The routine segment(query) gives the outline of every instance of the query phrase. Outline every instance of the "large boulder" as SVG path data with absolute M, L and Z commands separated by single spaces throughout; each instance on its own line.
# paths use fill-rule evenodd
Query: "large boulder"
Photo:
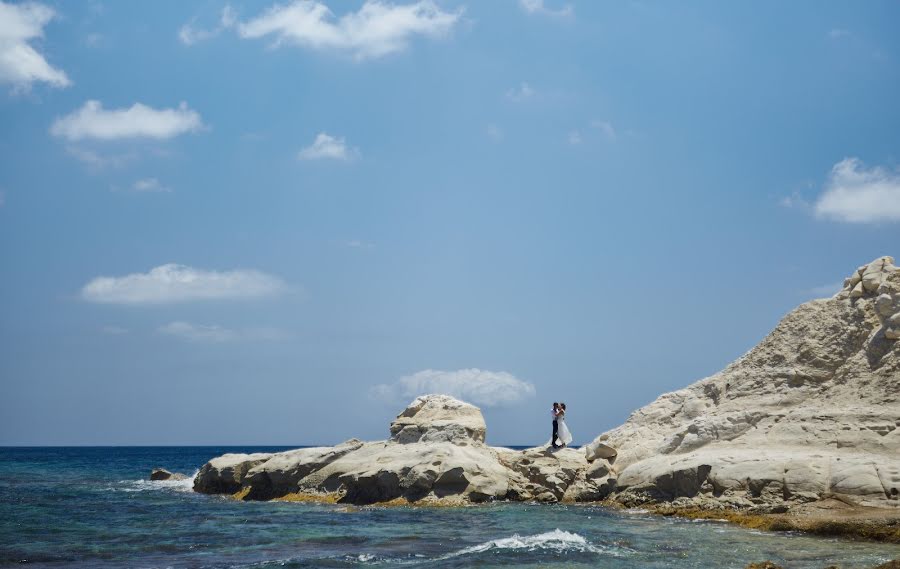
M 480 409 L 470 404 L 446 395 L 427 395 L 418 397 L 404 409 L 390 425 L 391 440 L 403 444 L 418 442 L 451 442 L 456 444 L 481 443 L 485 442 L 486 426 Z
M 665 394 L 632 414 L 623 425 L 603 434 L 585 448 L 589 458 L 612 449 L 618 474 L 617 492 L 628 499 L 669 500 L 677 498 L 710 499 L 761 506 L 793 501 L 807 501 L 834 495 L 865 506 L 900 507 L 900 342 L 895 342 L 894 318 L 900 326 L 900 273 L 890 257 L 882 257 L 856 270 L 833 298 L 810 301 L 789 313 L 762 342 L 722 371 L 681 390 Z

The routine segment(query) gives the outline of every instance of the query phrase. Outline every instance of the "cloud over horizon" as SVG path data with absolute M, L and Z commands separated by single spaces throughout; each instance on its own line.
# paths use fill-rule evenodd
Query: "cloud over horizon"
M 358 154 L 358 150 L 348 148 L 344 137 L 334 137 L 324 132 L 320 132 L 316 137 L 313 143 L 299 151 L 298 158 L 303 160 L 333 159 L 346 161 Z
M 56 12 L 46 5 L 35 3 L 11 4 L 0 2 L 0 82 L 12 84 L 17 88 L 27 90 L 35 82 L 44 82 L 56 88 L 70 86 L 71 82 L 63 71 L 50 65 L 42 54 L 29 44 L 33 40 L 43 37 L 43 28 L 56 16 Z
M 320 51 L 331 51 L 347 53 L 357 60 L 374 59 L 402 51 L 407 47 L 414 36 L 435 38 L 447 35 L 461 17 L 460 13 L 444 12 L 432 0 L 421 0 L 412 4 L 397 5 L 377 0 L 367 0 L 357 12 L 350 12 L 336 19 L 332 11 L 324 4 L 311 0 L 296 0 L 284 5 L 276 4 L 257 17 L 237 25 L 238 34 L 245 39 L 256 39 L 273 35 L 275 48 L 289 43 Z
M 272 328 L 252 328 L 235 330 L 217 325 L 210 325 L 194 324 L 184 321 L 174 321 L 157 328 L 157 332 L 186 341 L 194 343 L 223 343 L 246 340 L 251 341 L 269 341 L 283 339 L 287 336 L 284 331 Z
M 900 222 L 900 173 L 880 167 L 867 168 L 862 161 L 853 156 L 842 160 L 833 166 L 823 192 L 814 203 L 813 207 L 816 217 L 850 223 Z
M 376 385 L 372 389 L 373 394 L 380 399 L 389 402 L 405 402 L 417 396 L 432 393 L 447 394 L 472 403 L 488 407 L 498 407 L 516 404 L 535 394 L 534 385 L 519 379 L 507 372 L 502 371 L 498 372 L 470 368 L 454 371 L 424 370 L 400 378 L 393 383 Z
M 65 116 L 56 119 L 49 130 L 53 136 L 73 141 L 88 139 L 107 141 L 134 138 L 167 139 L 189 132 L 196 132 L 204 127 L 199 113 L 190 109 L 184 101 L 176 108 L 155 109 L 138 102 L 127 108 L 105 110 L 99 100 L 87 100 L 82 107 Z
M 100 276 L 93 279 L 81 288 L 81 296 L 84 300 L 95 303 L 137 305 L 150 305 L 205 300 L 244 299 L 274 296 L 287 290 L 287 286 L 280 278 L 255 270 L 210 271 L 171 263 L 156 267 L 145 273 L 135 273 L 119 277 Z

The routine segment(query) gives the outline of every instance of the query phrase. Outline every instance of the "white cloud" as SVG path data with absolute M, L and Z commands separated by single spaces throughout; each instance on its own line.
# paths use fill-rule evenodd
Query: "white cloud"
M 344 137 L 334 137 L 324 132 L 320 132 L 316 137 L 313 143 L 299 152 L 298 158 L 302 160 L 332 159 L 343 160 L 348 160 L 359 153 L 356 149 L 348 149 Z
M 185 45 L 190 46 L 202 41 L 208 40 L 217 36 L 224 30 L 233 27 L 236 22 L 236 18 L 232 8 L 227 5 L 223 8 L 219 23 L 216 27 L 208 30 L 194 27 L 193 23 L 184 25 L 179 29 L 178 36 L 180 41 Z
M 535 96 L 536 92 L 528 83 L 522 82 L 520 86 L 510 89 L 506 93 L 506 97 L 515 102 L 521 102 L 529 99 Z
M 67 145 L 65 151 L 81 162 L 90 167 L 97 170 L 109 167 L 121 167 L 136 159 L 137 155 L 132 152 L 121 154 L 100 153 L 94 150 L 73 145 Z
M 617 134 L 615 129 L 611 123 L 607 121 L 595 120 L 591 122 L 591 126 L 599 130 L 610 140 L 615 141 L 617 138 Z
M 135 181 L 131 189 L 136 192 L 171 192 L 172 190 L 168 187 L 161 184 L 157 178 L 146 178 Z
M 86 35 L 84 39 L 84 44 L 88 47 L 94 48 L 100 46 L 103 40 L 103 36 L 101 34 L 94 32 Z
M 160 327 L 158 332 L 193 342 L 199 342 L 218 343 L 232 341 L 238 339 L 238 334 L 231 330 L 215 325 L 196 325 L 182 321 L 175 321 Z
M 844 222 L 858 223 L 895 222 L 900 221 L 900 173 L 877 167 L 868 168 L 857 158 L 846 158 L 833 166 L 823 192 L 814 203 L 813 209 L 817 217 Z
M 373 393 L 378 397 L 390 402 L 406 401 L 417 396 L 432 393 L 448 394 L 466 401 L 489 407 L 512 405 L 534 395 L 535 389 L 532 384 L 521 380 L 506 372 L 496 372 L 472 368 L 455 371 L 424 370 L 401 378 L 391 384 L 379 384 L 373 388 Z
M 368 249 L 373 248 L 376 246 L 372 243 L 360 240 L 351 240 L 346 243 L 347 246 L 353 248 Z
M 79 109 L 70 114 L 56 120 L 50 129 L 51 135 L 73 141 L 85 139 L 112 140 L 135 138 L 168 139 L 187 132 L 194 132 L 204 127 L 200 115 L 195 111 L 188 108 L 187 104 L 183 102 L 176 108 L 154 109 L 137 102 L 129 108 L 105 110 L 99 101 L 89 100 Z
M 348 13 L 335 20 L 334 15 L 325 4 L 311 0 L 296 0 L 287 4 L 273 6 L 260 16 L 238 25 L 238 34 L 244 38 L 260 38 L 272 35 L 275 39 L 275 46 L 290 43 L 317 50 L 328 50 L 346 53 L 359 60 L 381 57 L 404 50 L 414 36 L 439 37 L 446 35 L 460 19 L 460 13 L 443 12 L 432 0 L 421 0 L 412 4 L 396 5 L 376 0 L 367 0 L 357 12 Z
M 105 334 L 112 335 L 123 335 L 128 333 L 130 331 L 127 329 L 119 326 L 113 325 L 106 325 L 101 328 L 101 332 Z
M 579 131 L 575 130 L 570 132 L 567 137 L 569 144 L 574 145 L 579 145 L 582 141 L 582 137 Z
M 136 273 L 118 277 L 96 277 L 81 289 L 81 297 L 89 302 L 133 305 L 170 303 L 203 300 L 255 298 L 276 295 L 286 290 L 286 284 L 279 278 L 256 270 L 210 271 L 174 264 L 166 264 L 152 269 L 146 273 Z
M 206 325 L 194 324 L 183 321 L 175 321 L 158 328 L 158 332 L 191 342 L 210 343 L 220 343 L 238 341 L 272 341 L 284 339 L 288 335 L 280 330 L 272 328 L 253 328 L 238 330 L 229 329 L 218 325 Z
M 519 0 L 519 6 L 529 14 L 539 14 L 551 16 L 569 16 L 573 14 L 573 7 L 567 3 L 560 8 L 556 9 L 547 8 L 544 4 L 544 0 Z
M 0 2 L 0 82 L 12 84 L 17 89 L 28 89 L 35 82 L 44 82 L 54 87 L 64 87 L 70 85 L 70 81 L 64 72 L 51 66 L 42 55 L 29 44 L 32 40 L 43 37 L 43 27 L 56 16 L 54 10 L 42 4 L 34 3 L 12 4 Z
M 489 138 L 494 142 L 498 142 L 502 141 L 503 137 L 503 132 L 497 125 L 493 124 L 489 124 L 486 129 L 486 133 Z
M 836 40 L 842 38 L 851 36 L 851 32 L 845 29 L 838 28 L 834 28 L 829 31 L 828 35 L 830 39 Z

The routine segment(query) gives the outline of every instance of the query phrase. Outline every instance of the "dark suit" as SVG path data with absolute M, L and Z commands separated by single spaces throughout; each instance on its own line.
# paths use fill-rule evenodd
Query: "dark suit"
M 558 422 L 555 417 L 552 422 L 552 436 L 551 443 L 554 448 L 556 448 L 561 445 L 557 445 L 558 431 Z

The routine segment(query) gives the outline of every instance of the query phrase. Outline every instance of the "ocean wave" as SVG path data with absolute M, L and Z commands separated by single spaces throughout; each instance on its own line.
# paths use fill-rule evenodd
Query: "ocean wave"
M 619 556 L 622 552 L 616 549 L 605 546 L 591 544 L 582 536 L 576 533 L 556 529 L 549 532 L 527 536 L 514 535 L 510 537 L 492 540 L 451 553 L 437 558 L 439 560 L 491 551 L 524 551 L 531 552 L 543 550 L 559 553 L 575 552 Z

